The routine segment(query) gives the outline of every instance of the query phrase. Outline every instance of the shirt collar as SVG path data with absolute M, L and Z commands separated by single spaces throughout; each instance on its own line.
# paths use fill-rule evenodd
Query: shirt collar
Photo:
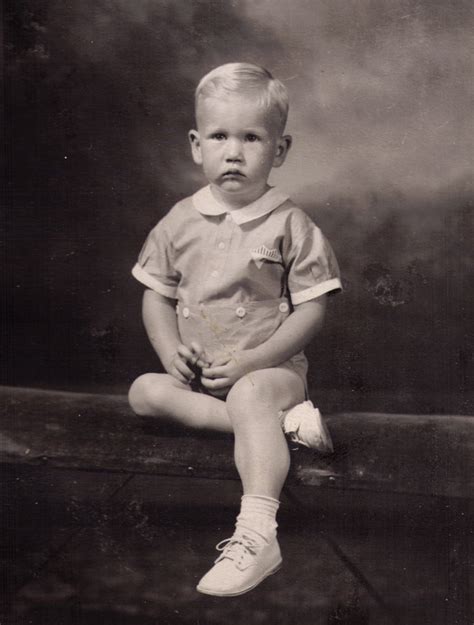
M 271 212 L 287 200 L 289 196 L 280 191 L 274 187 L 272 187 L 258 199 L 251 203 L 239 209 L 230 210 L 216 199 L 212 193 L 210 186 L 208 185 L 195 193 L 192 197 L 194 207 L 203 215 L 216 216 L 229 213 L 236 224 L 243 224 L 259 218 Z

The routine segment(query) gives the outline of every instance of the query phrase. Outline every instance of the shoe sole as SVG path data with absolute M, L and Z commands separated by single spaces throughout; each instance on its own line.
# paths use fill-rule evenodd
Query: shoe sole
M 237 592 L 232 593 L 226 592 L 213 591 L 197 586 L 196 589 L 200 593 L 214 596 L 225 597 L 232 597 L 241 595 L 252 590 L 268 577 L 274 574 L 279 571 L 282 565 L 282 560 L 277 564 L 277 565 L 267 572 L 266 572 L 252 585 L 241 590 Z

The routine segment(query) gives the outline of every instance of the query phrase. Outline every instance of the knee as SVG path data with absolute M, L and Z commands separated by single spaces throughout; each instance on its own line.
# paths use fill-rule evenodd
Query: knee
M 263 406 L 271 405 L 272 402 L 271 391 L 263 382 L 258 375 L 250 373 L 246 375 L 236 382 L 229 393 L 226 401 L 228 410 L 229 416 L 234 417 L 247 417 L 254 419 L 255 416 L 254 409 Z
M 130 388 L 128 395 L 129 404 L 136 415 L 143 416 L 156 415 L 156 407 L 162 405 L 161 395 L 164 393 L 163 386 L 159 381 L 157 374 L 150 373 L 139 376 L 133 383 Z
M 129 404 L 134 412 L 139 416 L 146 415 L 146 407 L 148 403 L 147 399 L 149 394 L 151 374 L 143 374 L 133 382 L 129 390 L 128 397 Z

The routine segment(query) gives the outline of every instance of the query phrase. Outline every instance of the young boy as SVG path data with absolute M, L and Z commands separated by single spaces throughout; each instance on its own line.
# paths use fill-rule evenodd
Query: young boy
M 175 205 L 150 233 L 132 274 L 147 287 L 143 301 L 143 320 L 149 337 L 167 373 L 148 373 L 136 379 L 130 390 L 130 404 L 137 414 L 173 419 L 187 426 L 233 432 L 235 441 L 235 462 L 242 481 L 243 495 L 234 535 L 216 546 L 221 553 L 211 570 L 200 580 L 196 590 L 212 595 L 231 596 L 247 592 L 280 567 L 282 559 L 276 536 L 278 499 L 289 469 L 290 458 L 285 433 L 294 441 L 326 452 L 333 449 L 319 412 L 306 399 L 307 362 L 302 350 L 322 327 L 327 294 L 341 289 L 337 264 L 330 246 L 314 223 L 284 194 L 266 183 L 272 168 L 283 164 L 291 145 L 291 136 L 283 134 L 289 109 L 286 88 L 265 69 L 248 63 L 230 63 L 214 69 L 201 80 L 196 91 L 196 128 L 188 132 L 193 159 L 203 170 L 209 185 Z

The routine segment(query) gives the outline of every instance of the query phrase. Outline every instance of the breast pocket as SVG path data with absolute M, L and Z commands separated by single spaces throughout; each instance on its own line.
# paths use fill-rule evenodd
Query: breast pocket
M 274 263 L 281 264 L 283 259 L 278 249 L 276 248 L 268 248 L 265 244 L 251 250 L 251 256 L 256 265 L 260 269 L 264 263 Z

